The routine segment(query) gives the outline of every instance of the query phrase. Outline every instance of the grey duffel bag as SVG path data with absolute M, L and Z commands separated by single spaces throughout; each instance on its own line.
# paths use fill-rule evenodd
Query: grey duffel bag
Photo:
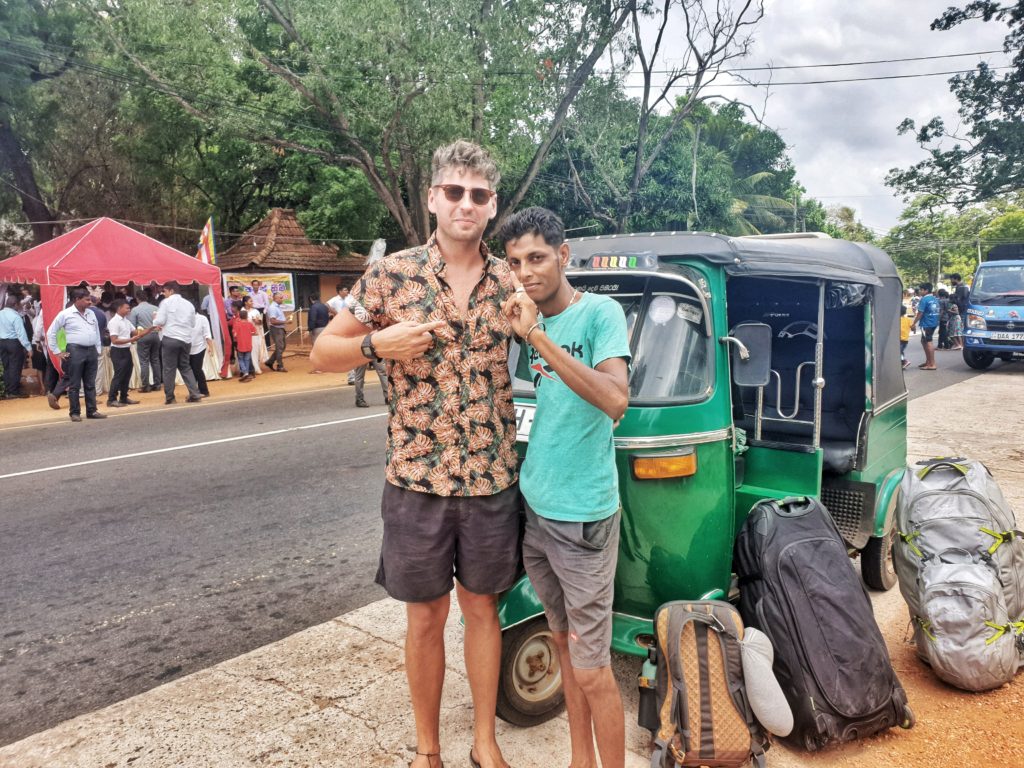
M 896 521 L 898 536 L 894 549 L 894 561 L 902 593 L 910 611 L 918 653 L 944 681 L 961 688 L 978 691 L 996 687 L 1010 680 L 1024 664 L 1024 538 L 1018 529 L 1012 512 L 987 468 L 979 462 L 960 459 L 934 459 L 908 468 L 902 483 Z

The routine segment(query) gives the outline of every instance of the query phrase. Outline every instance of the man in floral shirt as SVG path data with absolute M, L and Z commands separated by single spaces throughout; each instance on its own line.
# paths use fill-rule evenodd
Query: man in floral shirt
M 392 597 L 407 603 L 406 665 L 417 730 L 417 752 L 412 768 L 440 767 L 439 714 L 444 671 L 443 633 L 453 581 L 465 622 L 465 656 L 475 715 L 471 763 L 486 768 L 506 767 L 495 738 L 495 714 L 501 647 L 496 595 L 513 584 L 518 572 L 520 519 L 514 413 L 507 362 L 511 327 L 500 306 L 513 290 L 508 265 L 490 255 L 481 237 L 496 212 L 497 167 L 484 149 L 462 140 L 434 152 L 428 206 L 438 225 L 428 244 L 393 254 L 372 265 L 351 291 L 352 305 L 338 314 L 317 340 L 310 362 L 319 370 L 345 372 L 379 356 L 387 367 L 389 411 L 386 480 L 382 501 L 383 541 L 377 580 Z

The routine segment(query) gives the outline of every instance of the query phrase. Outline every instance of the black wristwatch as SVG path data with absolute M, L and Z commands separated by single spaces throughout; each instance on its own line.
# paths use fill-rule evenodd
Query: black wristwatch
M 369 360 L 375 360 L 377 356 L 372 340 L 372 332 L 365 336 L 361 344 L 361 350 L 363 355 Z

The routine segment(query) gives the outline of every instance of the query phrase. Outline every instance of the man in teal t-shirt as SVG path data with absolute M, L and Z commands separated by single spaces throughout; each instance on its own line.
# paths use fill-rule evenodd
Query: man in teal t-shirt
M 569 256 L 562 221 L 544 208 L 529 208 L 512 216 L 499 232 L 518 290 L 503 306 L 516 333 L 525 341 L 521 375 L 535 382 L 537 405 L 526 457 L 520 473 L 520 489 L 526 501 L 526 529 L 523 542 L 523 560 L 531 582 L 543 604 L 559 655 L 570 730 L 572 765 L 597 765 L 594 737 L 603 768 L 622 768 L 625 759 L 623 703 L 610 666 L 613 586 L 618 547 L 620 518 L 617 474 L 614 459 L 613 428 L 627 408 L 629 347 L 626 320 L 621 306 L 611 298 L 574 290 L 564 275 Z

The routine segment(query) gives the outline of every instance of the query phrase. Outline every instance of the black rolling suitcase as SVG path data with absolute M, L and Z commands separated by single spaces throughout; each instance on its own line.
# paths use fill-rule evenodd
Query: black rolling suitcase
M 756 627 L 768 635 L 775 650 L 774 671 L 794 714 L 794 730 L 784 741 L 812 751 L 827 744 L 852 740 L 898 725 L 909 728 L 914 722 L 904 691 L 893 670 L 885 644 L 874 618 L 869 598 L 857 572 L 851 567 L 846 547 L 828 511 L 815 499 L 800 497 L 780 500 L 763 500 L 753 507 L 737 538 L 734 564 L 740 581 L 740 611 L 745 624 Z

